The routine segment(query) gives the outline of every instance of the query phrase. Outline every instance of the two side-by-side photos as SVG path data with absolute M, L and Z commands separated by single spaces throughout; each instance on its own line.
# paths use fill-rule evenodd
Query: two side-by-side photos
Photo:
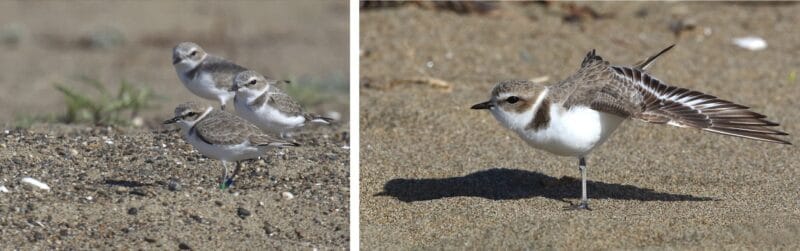
M 76 249 L 81 250 L 481 250 L 800 249 L 800 167 L 796 142 L 800 113 L 793 98 L 800 95 L 798 40 L 800 3 L 780 2 L 346 1 L 300 1 L 118 2 L 0 1 L 0 87 L 0 126 L 0 250 Z

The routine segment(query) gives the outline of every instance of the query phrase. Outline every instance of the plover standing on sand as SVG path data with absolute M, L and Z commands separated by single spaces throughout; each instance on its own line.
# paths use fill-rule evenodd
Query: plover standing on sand
M 515 132 L 531 146 L 557 155 L 578 157 L 581 176 L 581 202 L 570 208 L 577 209 L 589 209 L 586 184 L 586 157 L 593 149 L 602 144 L 624 119 L 631 118 L 651 123 L 666 124 L 680 127 L 693 128 L 716 133 L 782 144 L 791 144 L 787 141 L 776 137 L 789 134 L 770 128 L 780 124 L 765 120 L 766 116 L 752 111 L 748 107 L 720 99 L 714 96 L 683 88 L 670 86 L 650 75 L 645 70 L 660 55 L 673 47 L 671 46 L 633 66 L 612 66 L 592 50 L 586 56 L 577 72 L 564 80 L 549 86 L 540 85 L 529 81 L 514 80 L 501 82 L 494 87 L 489 101 L 473 105 L 471 109 L 488 109 L 501 124 Z
M 234 79 L 231 91 L 235 91 L 234 106 L 237 114 L 265 131 L 279 134 L 283 137 L 293 130 L 311 123 L 330 124 L 334 119 L 304 112 L 302 108 L 293 98 L 276 87 L 275 85 L 278 81 L 268 79 L 253 70 L 240 72 Z
M 166 124 L 177 123 L 181 129 L 185 140 L 192 145 L 202 154 L 210 158 L 222 161 L 224 169 L 219 188 L 224 189 L 230 186 L 239 170 L 241 165 L 240 161 L 248 159 L 254 159 L 264 154 L 267 149 L 295 146 L 300 144 L 264 134 L 256 127 L 248 122 L 230 113 L 204 106 L 192 102 L 188 102 L 175 107 L 174 117 L 163 122 Z M 233 174 L 229 179 L 227 164 L 230 160 L 237 163 Z
M 234 93 L 229 91 L 233 79 L 237 73 L 247 70 L 247 69 L 223 58 L 206 53 L 199 45 L 191 42 L 182 42 L 173 48 L 173 65 L 180 80 L 191 92 L 198 96 L 203 98 L 220 102 L 223 111 L 228 100 L 233 99 Z

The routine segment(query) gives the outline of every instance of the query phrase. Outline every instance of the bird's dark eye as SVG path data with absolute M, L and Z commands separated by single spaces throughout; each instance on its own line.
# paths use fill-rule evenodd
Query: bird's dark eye
M 191 112 L 187 113 L 183 116 L 185 117 L 189 117 L 197 115 L 197 113 L 195 112 Z
M 512 97 L 508 97 L 506 100 L 508 103 L 513 104 L 519 101 L 520 100 L 519 98 L 515 96 L 510 96 Z
M 255 85 L 257 81 L 254 79 L 252 80 L 251 80 L 246 84 L 249 86 Z
M 192 57 L 194 57 L 197 53 L 197 51 L 192 51 L 189 55 Z

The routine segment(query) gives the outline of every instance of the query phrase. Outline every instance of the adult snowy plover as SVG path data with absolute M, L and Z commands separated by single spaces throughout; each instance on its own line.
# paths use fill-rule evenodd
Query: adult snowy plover
M 188 102 L 175 107 L 174 117 L 162 123 L 167 124 L 177 123 L 181 129 L 185 140 L 192 145 L 202 154 L 210 158 L 222 161 L 224 169 L 219 188 L 224 189 L 231 185 L 241 166 L 240 160 L 253 159 L 264 154 L 267 149 L 277 147 L 299 146 L 297 143 L 276 138 L 262 133 L 258 128 L 246 121 L 225 111 L 215 110 L 210 106 L 206 107 L 192 102 Z M 228 178 L 227 161 L 237 162 L 232 176 Z
M 181 81 L 190 91 L 196 95 L 206 99 L 219 101 L 223 110 L 228 100 L 234 97 L 234 92 L 229 91 L 234 76 L 238 73 L 247 70 L 247 69 L 223 58 L 206 53 L 199 45 L 191 42 L 182 42 L 173 48 L 173 65 Z
M 334 119 L 324 117 L 317 115 L 305 113 L 302 108 L 293 98 L 282 91 L 275 86 L 278 81 L 268 79 L 255 71 L 249 70 L 237 74 L 230 90 L 235 92 L 234 105 L 237 114 L 261 128 L 262 130 L 279 134 L 283 137 L 289 132 L 310 123 L 330 124 Z
M 579 204 L 571 207 L 577 209 L 588 209 L 586 181 L 586 156 L 609 137 L 621 122 L 628 118 L 638 119 L 646 122 L 698 129 L 728 135 L 783 144 L 791 144 L 787 141 L 774 136 L 789 135 L 769 127 L 780 125 L 767 120 L 765 115 L 750 111 L 748 107 L 720 99 L 714 96 L 691 90 L 667 85 L 644 71 L 660 55 L 672 48 L 671 46 L 633 66 L 612 66 L 591 50 L 582 62 L 577 72 L 564 80 L 549 86 L 540 85 L 529 81 L 514 80 L 501 82 L 494 87 L 489 101 L 473 105 L 471 109 L 488 109 L 501 124 L 515 132 L 531 146 L 557 155 L 578 157 L 581 176 L 581 199 Z

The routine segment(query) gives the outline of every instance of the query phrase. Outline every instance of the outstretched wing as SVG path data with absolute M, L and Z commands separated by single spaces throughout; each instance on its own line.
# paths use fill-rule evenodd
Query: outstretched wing
M 631 113 L 637 111 L 636 107 L 630 105 L 629 97 L 625 97 L 620 95 L 628 91 L 619 88 L 629 88 L 625 86 L 611 84 L 618 78 L 614 72 L 610 69 L 609 62 L 604 60 L 592 50 L 586 56 L 577 72 L 566 79 L 558 83 L 551 88 L 549 95 L 558 102 L 561 102 L 564 107 L 569 109 L 574 106 L 584 106 L 589 103 L 591 108 L 625 118 L 629 117 Z
M 602 57 L 596 54 L 595 50 L 591 50 L 583 60 L 579 69 L 576 73 L 560 83 L 555 89 L 560 90 L 555 95 L 557 100 L 563 100 L 565 107 L 569 108 L 576 105 L 583 105 L 590 104 L 591 108 L 597 110 L 627 118 L 632 114 L 640 112 L 642 108 L 637 104 L 641 103 L 642 97 L 632 85 L 619 85 L 620 78 L 612 69 L 609 62 L 604 60 Z M 635 64 L 634 68 L 639 69 L 643 71 L 654 63 L 656 59 L 674 47 L 673 44 L 657 53 Z
M 775 137 L 789 134 L 770 128 L 780 124 L 765 120 L 766 116 L 749 110 L 749 107 L 733 103 L 714 96 L 691 90 L 667 85 L 639 69 L 615 66 L 611 68 L 618 77 L 616 81 L 611 81 L 611 85 L 618 86 L 614 89 L 627 91 L 620 96 L 631 98 L 619 100 L 634 109 L 628 109 L 631 117 L 651 123 L 667 124 L 682 127 L 695 128 L 716 133 L 783 144 L 790 144 L 789 142 Z
M 675 46 L 674 44 L 663 49 L 659 52 L 656 54 L 636 63 L 633 66 L 634 68 L 642 70 L 646 70 L 648 68 L 654 63 L 657 58 L 667 52 Z

